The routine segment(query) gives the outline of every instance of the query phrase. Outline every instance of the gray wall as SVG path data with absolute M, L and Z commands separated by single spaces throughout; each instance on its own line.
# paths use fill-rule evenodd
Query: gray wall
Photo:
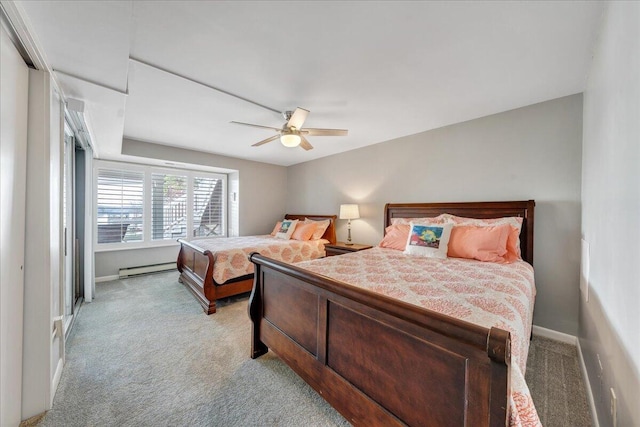
M 361 219 L 352 221 L 352 235 L 355 242 L 377 244 L 382 238 L 384 204 L 388 202 L 430 202 L 511 200 L 536 199 L 536 208 L 534 264 L 538 291 L 534 319 L 536 325 L 575 335 L 577 331 L 579 279 L 582 112 L 582 95 L 578 94 L 394 140 L 289 167 L 287 211 L 338 213 L 340 203 L 359 203 Z M 346 239 L 346 221 L 338 221 L 338 239 Z
M 614 425 L 610 412 L 610 388 L 614 389 L 617 396 L 617 426 L 640 426 L 640 319 L 638 314 L 640 305 L 640 259 L 638 248 L 640 235 L 640 2 L 610 2 L 608 4 L 584 95 L 584 140 L 583 147 L 582 236 L 590 248 L 583 258 L 590 268 L 584 270 L 587 287 L 580 300 L 579 338 L 601 426 Z M 602 365 L 601 372 L 598 356 Z
M 229 175 L 229 189 L 237 190 L 237 201 L 229 206 L 238 211 L 238 235 L 266 234 L 271 231 L 275 222 L 285 214 L 284 209 L 286 205 L 287 173 L 285 167 L 172 147 L 134 140 L 123 139 L 122 154 L 139 157 L 142 164 L 146 158 L 229 169 L 237 171 Z M 177 259 L 179 245 L 148 249 L 96 252 L 95 257 L 95 278 L 117 275 L 119 268 L 173 262 Z

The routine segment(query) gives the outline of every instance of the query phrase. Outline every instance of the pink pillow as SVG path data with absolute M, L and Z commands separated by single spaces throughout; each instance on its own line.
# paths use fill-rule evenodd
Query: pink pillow
M 519 237 L 521 228 L 517 228 L 512 226 L 507 240 L 507 253 L 505 257 L 507 261 L 511 262 L 522 259 L 521 254 L 520 241 Z M 520 226 L 522 223 L 522 218 L 520 218 Z
M 506 261 L 511 262 L 522 259 L 520 245 L 520 235 L 523 219 L 522 217 L 510 217 L 483 219 L 461 217 L 449 214 L 442 214 L 441 216 L 451 220 L 456 225 L 494 226 L 508 224 L 511 228 L 507 241 L 507 253 L 505 256 Z
M 278 221 L 275 226 L 273 230 L 270 234 L 271 236 L 275 236 L 280 229 L 281 225 L 282 225 L 282 221 Z
M 326 220 L 315 221 L 308 218 L 305 218 L 304 223 L 312 223 L 316 224 L 316 228 L 311 238 L 311 240 L 316 240 L 321 239 L 331 222 L 332 221 L 328 219 Z
M 446 214 L 441 214 L 441 215 L 434 217 L 407 218 L 403 218 L 399 217 L 395 218 L 391 218 L 391 225 L 408 225 L 412 222 L 415 224 L 428 223 L 432 224 L 435 223 L 440 224 L 448 221 L 445 216 Z
M 411 228 L 409 224 L 396 224 L 388 226 L 385 230 L 385 235 L 383 239 L 379 244 L 379 247 L 394 249 L 404 251 L 406 246 L 409 235 L 410 229 Z
M 291 237 L 291 239 L 303 241 L 309 240 L 317 229 L 317 223 L 298 223 Z
M 454 227 L 451 233 L 448 248 L 448 256 L 451 257 L 473 259 L 489 262 L 505 262 L 507 253 L 507 241 L 511 231 L 511 227 L 507 224 L 492 226 L 462 225 Z

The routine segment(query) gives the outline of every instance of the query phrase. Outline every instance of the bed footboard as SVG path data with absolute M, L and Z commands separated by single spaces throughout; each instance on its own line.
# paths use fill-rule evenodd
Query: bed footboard
M 207 314 L 212 314 L 216 312 L 216 300 L 222 298 L 251 291 L 253 280 L 248 279 L 222 285 L 217 285 L 213 279 L 213 268 L 215 260 L 212 253 L 207 250 L 203 250 L 187 241 L 179 239 L 181 246 L 177 261 L 177 268 L 181 274 L 179 279 L 191 292 L 201 305 Z
M 249 304 L 249 314 L 252 324 L 251 357 L 256 358 L 271 349 L 353 425 L 503 426 L 508 425 L 510 386 L 509 379 L 510 333 L 497 328 L 487 329 L 339 282 L 254 253 L 250 257 L 255 266 L 254 284 Z

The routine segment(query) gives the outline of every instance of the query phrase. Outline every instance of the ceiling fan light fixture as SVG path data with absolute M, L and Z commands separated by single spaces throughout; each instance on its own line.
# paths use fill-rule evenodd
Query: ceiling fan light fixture
M 256 124 L 232 121 L 232 123 L 259 128 L 267 129 L 278 132 L 272 136 L 251 145 L 257 147 L 278 139 L 279 139 L 284 146 L 289 148 L 300 147 L 306 151 L 311 150 L 314 148 L 306 138 L 307 135 L 324 136 L 346 136 L 349 132 L 345 129 L 307 128 L 302 127 L 310 111 L 298 107 L 294 112 L 287 111 L 282 114 L 287 121 L 280 129 L 269 126 L 265 126 Z
M 299 146 L 301 142 L 301 138 L 299 134 L 295 133 L 284 133 L 280 136 L 280 140 L 282 144 L 286 147 L 292 148 L 295 147 Z

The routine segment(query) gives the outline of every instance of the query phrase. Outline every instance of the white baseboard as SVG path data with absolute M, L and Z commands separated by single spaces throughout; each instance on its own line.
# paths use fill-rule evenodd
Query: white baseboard
M 95 278 L 95 283 L 117 280 L 119 279 L 119 275 L 115 274 L 117 275 L 113 275 L 98 277 Z
M 538 326 L 533 325 L 533 335 L 551 339 L 576 346 L 579 361 L 583 377 L 585 389 L 587 394 L 587 398 L 591 413 L 593 425 L 595 427 L 599 427 L 599 425 L 595 403 L 590 384 L 589 377 L 584 360 L 580 344 L 579 339 L 575 336 Z
M 53 377 L 51 385 L 50 398 L 48 405 L 47 410 L 51 409 L 53 405 L 53 401 L 60 381 L 64 365 L 64 361 L 61 357 L 58 361 Z M 59 339 L 64 339 L 63 337 Z
M 572 345 L 576 345 L 577 341 L 577 337 L 572 335 L 567 334 L 535 325 L 533 325 L 532 331 L 534 335 L 542 337 L 551 339 Z

